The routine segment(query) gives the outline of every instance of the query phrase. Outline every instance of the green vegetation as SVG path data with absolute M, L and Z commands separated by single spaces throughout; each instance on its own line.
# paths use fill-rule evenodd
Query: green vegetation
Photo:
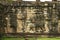
M 37 40 L 60 40 L 60 38 L 37 38 Z M 2 38 L 5 40 L 26 40 L 23 38 Z M 30 38 L 27 40 L 36 40 L 36 38 Z
M 11 0 L 7 0 L 7 2 L 11 3 L 13 1 Z

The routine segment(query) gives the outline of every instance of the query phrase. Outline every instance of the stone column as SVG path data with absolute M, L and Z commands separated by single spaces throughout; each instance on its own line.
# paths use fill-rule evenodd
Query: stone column
M 17 16 L 17 31 L 18 33 L 22 32 L 22 23 L 23 25 L 21 18 L 22 20 L 22 16 L 23 16 L 21 12 L 21 6 L 18 10 L 17 8 L 18 11 Z
M 47 6 L 45 9 L 44 7 L 44 11 L 45 23 L 45 27 L 46 31 L 44 32 L 48 32 L 49 31 L 48 26 L 48 21 L 46 20 L 49 20 L 48 15 L 47 9 L 48 11 Z M 45 3 L 45 7 L 46 6 L 49 4 Z
M 58 22 L 58 33 L 60 33 L 60 19 Z

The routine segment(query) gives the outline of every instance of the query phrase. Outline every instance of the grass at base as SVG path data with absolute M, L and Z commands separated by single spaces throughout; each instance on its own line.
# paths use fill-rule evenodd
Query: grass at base
M 28 38 L 28 40 L 60 40 L 60 38 Z M 23 38 L 4 38 L 1 40 L 26 40 Z

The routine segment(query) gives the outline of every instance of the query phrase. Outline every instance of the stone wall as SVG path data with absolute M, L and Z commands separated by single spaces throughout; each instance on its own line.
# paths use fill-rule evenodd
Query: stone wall
M 59 16 L 59 12 L 57 8 L 57 2 L 56 4 L 54 3 L 44 2 L 43 4 L 41 1 L 40 5 L 36 5 L 32 4 L 34 5 L 30 4 L 28 5 L 27 3 L 24 7 L 24 5 L 20 5 L 22 6 L 15 8 L 16 7 L 12 7 L 8 14 L 7 18 L 6 16 L 7 22 L 7 27 L 5 29 L 7 34 L 8 33 L 18 33 L 22 32 L 29 33 L 53 33 L 57 32 L 55 33 L 59 32 L 60 33 L 59 29 L 60 30 L 59 24 L 60 26 L 60 20 L 59 22 L 60 18 L 59 20 L 60 16 L 59 18 L 58 14 Z M 28 3 L 29 3 L 29 2 L 28 1 Z

